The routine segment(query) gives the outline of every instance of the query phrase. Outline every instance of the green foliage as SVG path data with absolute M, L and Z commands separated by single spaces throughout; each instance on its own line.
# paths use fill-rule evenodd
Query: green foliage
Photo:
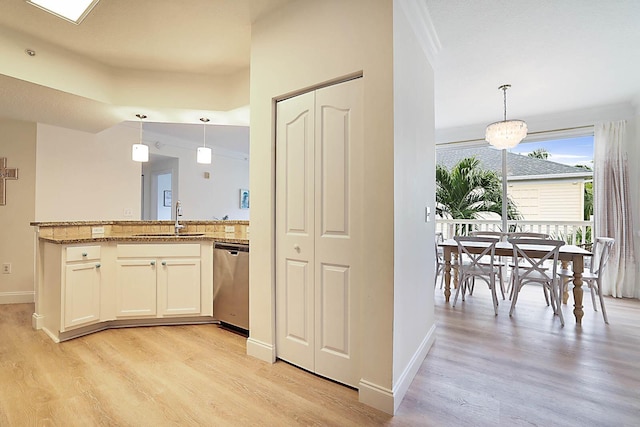
M 549 156 L 549 152 L 544 148 L 539 148 L 535 150 L 529 153 L 528 152 L 528 157 L 536 158 L 540 159 L 547 160 Z
M 593 202 L 594 204 L 593 193 L 593 182 L 586 182 L 584 188 L 584 220 L 590 220 L 592 215 L 594 214 L 594 207 Z
M 502 188 L 501 179 L 495 172 L 480 168 L 478 160 L 474 157 L 462 159 L 449 170 L 441 165 L 436 165 L 436 212 L 441 218 L 460 219 L 481 219 L 481 214 L 491 212 L 502 216 Z M 507 211 L 508 219 L 519 219 L 520 216 L 514 203 L 508 198 Z
M 557 233 L 550 233 L 551 238 L 558 240 L 563 240 L 568 244 L 587 245 L 593 242 L 592 237 L 592 227 L 588 227 L 584 233 L 582 228 L 577 228 L 570 232 L 566 233 L 562 231 L 558 231 Z
M 593 182 L 585 182 L 584 193 L 584 211 L 583 220 L 590 220 L 592 215 L 594 214 L 593 207 Z M 588 171 L 592 171 L 594 169 L 590 166 L 585 164 L 578 164 L 574 166 Z

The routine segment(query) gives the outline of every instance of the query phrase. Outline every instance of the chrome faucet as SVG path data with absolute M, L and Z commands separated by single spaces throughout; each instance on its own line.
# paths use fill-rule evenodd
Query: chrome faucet
M 179 219 L 182 215 L 182 209 L 181 202 L 177 200 L 175 210 L 175 235 L 179 234 L 179 230 L 185 227 L 184 225 L 179 224 Z

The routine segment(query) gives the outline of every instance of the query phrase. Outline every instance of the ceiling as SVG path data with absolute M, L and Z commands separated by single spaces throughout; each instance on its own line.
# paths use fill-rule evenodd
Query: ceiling
M 450 0 L 425 0 L 441 46 L 435 60 L 436 128 L 443 129 L 501 120 L 503 113 L 503 93 L 497 88 L 502 84 L 512 84 L 507 93 L 508 117 L 527 120 L 531 117 L 556 114 L 576 110 L 630 102 L 638 103 L 640 97 L 640 0 L 498 0 L 486 1 Z
M 513 86 L 508 92 L 508 117 L 523 119 L 581 109 L 626 103 L 637 105 L 640 98 L 640 0 L 620 0 L 605 2 L 598 0 L 416 0 L 426 2 L 437 38 L 434 58 L 436 129 L 445 129 L 496 121 L 502 118 L 502 93 L 497 86 L 508 82 Z M 20 0 L 8 0 L 0 3 L 0 38 L 9 31 L 31 40 L 42 40 L 62 50 L 111 68 L 143 71 L 148 70 L 204 76 L 231 75 L 249 67 L 251 23 L 262 14 L 269 13 L 293 0 L 190 0 L 186 8 L 183 2 L 148 0 L 101 0 L 82 23 L 76 27 Z M 41 121 L 72 128 L 63 117 L 72 117 L 106 126 L 117 117 L 114 107 L 0 74 L 0 116 L 28 114 L 33 118 L 35 103 Z M 202 134 L 193 125 L 172 127 L 162 124 L 156 131 L 169 132 L 173 137 L 200 138 Z

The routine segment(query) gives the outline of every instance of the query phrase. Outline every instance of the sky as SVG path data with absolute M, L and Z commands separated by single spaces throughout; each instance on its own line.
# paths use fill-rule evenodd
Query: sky
M 588 136 L 527 143 L 526 140 L 510 150 L 510 152 L 523 154 L 525 155 L 539 148 L 545 148 L 549 153 L 548 160 L 573 166 L 580 164 L 585 164 L 593 167 L 593 135 Z

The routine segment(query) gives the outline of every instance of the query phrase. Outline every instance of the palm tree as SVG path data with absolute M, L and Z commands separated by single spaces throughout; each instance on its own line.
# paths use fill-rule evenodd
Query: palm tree
M 528 157 L 536 158 L 540 159 L 547 160 L 549 156 L 549 152 L 544 148 L 540 148 L 528 153 Z
M 441 218 L 458 219 L 480 219 L 482 213 L 489 213 L 502 214 L 502 192 L 501 179 L 495 171 L 481 169 L 479 160 L 474 157 L 462 159 L 449 170 L 444 165 L 436 165 L 436 212 Z M 508 219 L 519 219 L 520 216 L 514 203 L 508 198 L 507 213 Z M 465 234 L 467 230 L 455 230 L 459 233 Z
M 589 220 L 593 214 L 593 181 L 588 181 L 590 182 L 585 182 L 584 193 L 584 220 Z M 591 166 L 583 164 L 578 164 L 574 166 L 588 171 L 593 171 L 593 168 Z

